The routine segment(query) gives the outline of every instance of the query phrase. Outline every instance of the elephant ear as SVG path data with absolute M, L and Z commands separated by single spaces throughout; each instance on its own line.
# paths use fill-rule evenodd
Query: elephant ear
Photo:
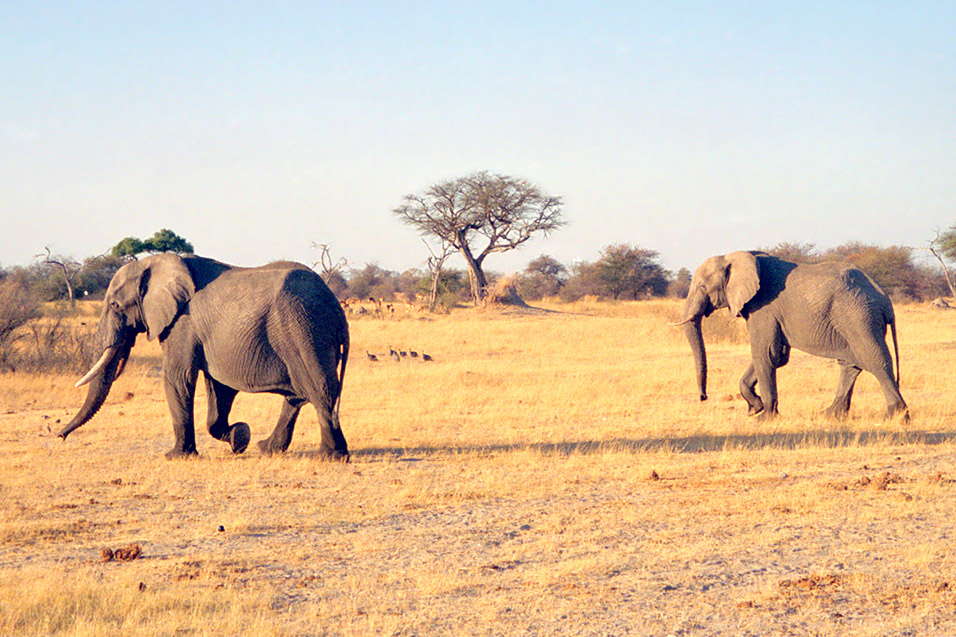
M 727 273 L 726 294 L 729 307 L 733 316 L 740 316 L 744 305 L 755 296 L 760 287 L 758 262 L 754 253 L 741 251 L 726 255 Z
M 161 254 L 148 257 L 142 261 L 150 261 L 144 270 L 140 283 L 142 298 L 143 319 L 146 325 L 148 340 L 152 341 L 167 329 L 195 292 L 195 287 L 191 274 L 183 261 L 179 256 L 171 254 Z

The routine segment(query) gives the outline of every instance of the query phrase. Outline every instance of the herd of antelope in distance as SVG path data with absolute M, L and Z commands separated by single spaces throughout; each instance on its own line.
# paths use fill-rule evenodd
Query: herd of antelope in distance
M 414 295 L 414 303 L 408 295 L 396 292 L 396 301 L 388 302 L 382 297 L 376 298 L 371 296 L 364 300 L 354 297 L 340 301 L 343 309 L 347 315 L 371 315 L 380 317 L 395 316 L 397 309 L 403 309 L 408 314 L 423 314 L 427 309 L 424 295 L 419 293 Z

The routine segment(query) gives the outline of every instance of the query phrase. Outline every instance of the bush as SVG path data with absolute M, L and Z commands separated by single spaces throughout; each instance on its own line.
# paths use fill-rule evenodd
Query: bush
M 30 290 L 26 279 L 21 277 L 10 277 L 0 282 L 0 372 L 51 373 L 83 373 L 96 355 L 94 343 L 95 326 L 93 321 L 87 323 L 79 319 L 77 311 L 64 302 L 49 306 L 45 311 L 41 309 L 41 304 L 35 293 Z
M 13 371 L 16 357 L 16 343 L 27 335 L 24 326 L 40 316 L 40 303 L 36 296 L 30 291 L 27 279 L 21 276 L 9 276 L 0 281 L 0 371 Z
M 47 373 L 80 374 L 86 371 L 99 352 L 95 352 L 95 322 L 79 320 L 77 312 L 65 304 L 58 304 L 47 309 L 42 318 L 32 321 L 26 328 L 26 335 L 17 348 L 15 360 L 16 371 L 31 373 Z

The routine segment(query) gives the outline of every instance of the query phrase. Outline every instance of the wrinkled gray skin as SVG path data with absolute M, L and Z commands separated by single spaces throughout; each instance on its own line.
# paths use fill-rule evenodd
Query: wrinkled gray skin
M 92 418 L 102 405 L 114 380 L 122 371 L 138 333 L 145 332 L 149 340 L 159 339 L 162 347 L 165 391 L 175 434 L 175 446 L 166 454 L 168 458 L 196 454 L 193 412 L 194 396 L 199 372 L 203 373 L 208 396 L 208 432 L 216 439 L 230 443 L 235 453 L 244 451 L 249 440 L 249 427 L 244 423 L 229 424 L 228 416 L 237 392 L 271 392 L 285 397 L 279 421 L 272 435 L 258 444 L 267 455 L 288 449 L 301 405 L 314 404 L 322 431 L 321 452 L 328 458 L 348 460 L 348 448 L 338 422 L 337 410 L 349 349 L 348 323 L 338 301 L 318 275 L 300 263 L 281 262 L 255 268 L 237 268 L 203 257 L 159 254 L 123 265 L 110 282 L 96 334 L 96 343 L 106 362 L 91 378 L 86 401 L 73 420 L 58 433 L 63 438 Z
M 682 322 L 695 359 L 700 400 L 706 400 L 707 363 L 700 320 L 720 308 L 729 307 L 732 315 L 745 318 L 750 339 L 752 361 L 740 381 L 740 392 L 749 405 L 749 413 L 767 419 L 779 413 L 775 370 L 788 362 L 791 347 L 819 356 L 838 360 L 840 375 L 836 396 L 825 413 L 835 417 L 844 417 L 849 409 L 854 384 L 862 369 L 872 373 L 880 382 L 890 415 L 901 412 L 908 418 L 907 407 L 899 391 L 899 362 L 894 311 L 888 296 L 862 271 L 842 263 L 795 264 L 758 252 L 737 252 L 708 258 L 695 272 L 684 307 Z M 893 362 L 886 341 L 886 326 L 891 328 L 897 367 L 894 375 Z M 763 397 L 756 394 L 755 388 L 759 383 Z

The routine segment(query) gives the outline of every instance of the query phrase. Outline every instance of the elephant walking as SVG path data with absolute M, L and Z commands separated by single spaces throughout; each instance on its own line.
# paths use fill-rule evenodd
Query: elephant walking
M 749 413 L 765 418 L 776 416 L 778 404 L 776 370 L 788 362 L 791 347 L 819 356 L 836 359 L 841 367 L 836 396 L 826 412 L 833 417 L 843 417 L 849 409 L 854 384 L 862 369 L 872 373 L 880 383 L 887 405 L 888 414 L 903 413 L 908 420 L 907 406 L 899 391 L 899 362 L 895 316 L 891 301 L 879 286 L 861 270 L 840 263 L 794 264 L 760 252 L 735 252 L 709 258 L 695 271 L 684 306 L 682 320 L 674 325 L 684 325 L 695 359 L 700 400 L 706 400 L 707 363 L 700 319 L 723 307 L 729 307 L 732 314 L 745 318 L 750 339 L 752 361 L 740 380 L 740 392 L 749 405 Z M 886 342 L 886 326 L 891 327 L 896 370 Z M 761 387 L 762 397 L 755 392 L 756 385 Z
M 203 372 L 208 398 L 207 428 L 212 437 L 229 443 L 234 453 L 243 453 L 251 437 L 246 423 L 229 424 L 228 417 L 237 392 L 267 392 L 281 395 L 284 401 L 278 423 L 270 437 L 258 443 L 263 452 L 272 454 L 288 449 L 299 410 L 307 402 L 315 405 L 322 432 L 321 451 L 325 457 L 348 460 L 348 447 L 338 421 L 338 406 L 349 350 L 349 328 L 341 305 L 319 276 L 306 266 L 291 262 L 279 262 L 256 268 L 235 267 L 194 255 L 159 254 L 123 265 L 110 282 L 97 328 L 96 343 L 102 356 L 76 385 L 90 384 L 84 406 L 58 434 L 62 438 L 91 419 L 105 401 L 114 380 L 121 374 L 138 334 L 145 332 L 149 340 L 159 339 L 163 353 L 164 386 L 175 435 L 175 444 L 166 457 L 196 454 L 193 412 L 194 396 L 199 372 Z

